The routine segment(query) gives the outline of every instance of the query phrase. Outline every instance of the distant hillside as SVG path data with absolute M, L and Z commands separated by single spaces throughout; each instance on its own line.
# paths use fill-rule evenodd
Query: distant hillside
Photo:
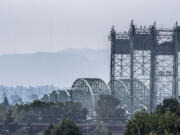
M 76 50 L 74 49 L 70 49 L 64 51 L 53 53 L 46 52 L 42 53 L 26 54 L 22 54 L 4 55 L 0 56 L 0 85 L 41 85 L 52 84 L 59 87 L 67 87 L 71 86 L 73 81 L 77 78 L 84 77 L 94 77 L 101 78 L 106 81 L 108 81 L 109 75 L 109 59 L 110 61 L 109 54 L 110 52 L 106 50 L 101 50 L 95 51 L 97 50 L 81 49 Z

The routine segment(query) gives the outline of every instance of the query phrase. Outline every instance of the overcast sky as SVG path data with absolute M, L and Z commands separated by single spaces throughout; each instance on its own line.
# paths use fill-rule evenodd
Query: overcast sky
M 28 53 L 48 51 L 58 51 L 70 48 L 83 48 L 102 49 L 106 49 L 110 46 L 107 38 L 111 27 L 113 24 L 120 31 L 128 29 L 130 21 L 133 17 L 135 24 L 140 25 L 147 25 L 152 24 L 155 19 L 158 26 L 163 27 L 169 27 L 173 26 L 176 21 L 180 21 L 180 0 L 0 0 L 0 54 L 19 53 Z

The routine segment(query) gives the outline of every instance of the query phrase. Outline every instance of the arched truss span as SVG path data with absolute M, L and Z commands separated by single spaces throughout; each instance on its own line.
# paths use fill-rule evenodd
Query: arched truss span
M 148 92 L 149 94 L 149 89 L 140 81 L 136 79 L 134 79 L 134 104 L 133 104 L 135 111 L 141 108 L 148 108 L 149 106 L 149 96 Z M 119 80 L 114 80 L 114 92 L 115 97 L 119 99 L 122 105 L 126 105 L 128 110 L 130 109 L 130 80 L 128 79 L 121 79 Z M 110 82 L 109 85 L 111 85 Z
M 99 99 L 99 95 L 110 95 L 110 90 L 106 83 L 101 79 L 97 78 L 80 78 L 76 80 L 75 80 L 72 86 L 71 93 L 71 95 L 72 101 L 76 102 L 80 102 L 83 106 L 89 109 L 89 114 L 90 116 L 94 116 L 95 115 L 94 112 L 95 105 L 98 99 Z
M 41 100 L 45 102 L 50 102 L 50 95 L 49 94 L 45 94 L 42 98 Z
M 42 100 L 46 102 L 56 102 L 54 103 L 63 102 L 70 101 L 70 92 L 69 94 L 68 90 L 56 90 L 54 91 L 47 95 L 47 94 L 43 96 Z

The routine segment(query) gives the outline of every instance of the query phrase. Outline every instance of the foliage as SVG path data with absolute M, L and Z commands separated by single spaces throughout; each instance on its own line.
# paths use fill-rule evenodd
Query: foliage
M 5 107 L 9 107 L 9 102 L 6 96 L 4 99 L 3 105 L 4 104 Z
M 32 122 L 51 123 L 56 123 L 63 118 L 68 118 L 77 121 L 86 119 L 86 116 L 88 112 L 86 108 L 82 107 L 83 106 L 79 103 L 68 102 L 62 103 L 50 103 L 38 101 L 34 101 L 34 102 L 30 104 L 20 105 L 16 105 L 14 110 L 13 111 L 13 116 L 15 119 L 14 121 L 19 123 L 24 122 L 29 122 L 34 123 Z
M 16 132 L 14 131 L 17 130 L 18 126 L 15 122 L 14 124 L 14 118 L 12 116 L 12 111 L 13 110 L 9 109 L 6 114 L 4 122 L 4 130 L 8 130 L 9 134 L 10 133 Z
M 3 103 L 0 104 L 0 122 L 1 122 L 5 121 L 6 117 L 7 113 L 8 115 L 9 106 L 10 108 L 9 103 L 9 102 L 6 96 L 5 97 Z
M 179 116 L 180 116 L 180 103 L 178 103 L 177 99 L 165 99 L 163 102 L 163 104 L 159 104 L 156 109 L 156 112 L 159 113 L 165 113 L 168 109 L 173 113 L 174 113 Z
M 125 115 L 125 110 L 120 107 L 120 101 L 114 97 L 109 95 L 100 95 L 100 97 L 98 101 L 97 102 L 96 108 L 95 109 L 96 113 L 96 117 L 101 118 L 120 118 L 120 117 L 122 118 L 123 117 L 124 119 Z
M 1 102 L 0 107 L 0 122 L 1 122 L 5 121 L 7 112 L 9 111 L 7 109 Z
M 72 120 L 63 119 L 53 130 L 52 128 L 51 135 L 81 135 L 81 133 L 79 129 L 76 125 Z
M 4 104 L 5 103 L 0 104 L 0 122 L 3 122 L 4 124 L 5 125 L 3 130 L 7 130 L 11 133 L 14 133 L 14 135 L 21 135 L 20 132 L 22 132 L 22 135 L 27 135 L 25 134 L 31 135 L 32 133 L 32 128 L 30 123 L 38 123 L 38 122 L 43 123 L 57 123 L 64 118 L 66 118 L 74 120 L 74 121 L 85 120 L 88 113 L 88 110 L 85 108 L 79 103 L 68 102 L 62 103 L 50 103 L 38 101 L 34 101 L 33 103 L 21 105 L 17 104 L 14 106 L 9 106 L 7 109 Z M 16 123 L 29 123 L 26 127 L 27 128 L 19 128 Z
M 45 129 L 44 135 L 50 135 L 51 134 L 51 130 L 55 128 L 54 127 L 51 123 L 46 130 Z
M 139 130 L 141 135 L 180 135 L 180 117 L 178 113 L 179 111 L 177 107 L 179 106 L 179 103 L 175 101 L 177 100 L 171 99 L 166 99 L 163 101 L 163 105 L 159 104 L 155 112 L 148 114 L 150 113 L 145 112 L 145 110 L 138 112 L 134 115 L 133 119 L 129 121 L 126 128 L 125 135 L 138 135 L 138 128 Z

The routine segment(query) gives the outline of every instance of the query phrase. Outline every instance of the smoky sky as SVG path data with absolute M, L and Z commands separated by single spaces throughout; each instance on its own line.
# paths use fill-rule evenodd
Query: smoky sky
M 151 25 L 156 20 L 158 27 L 173 27 L 176 21 L 180 21 L 180 8 L 179 10 L 180 0 L 0 0 L 0 54 L 19 53 L 28 53 L 50 51 L 59 51 L 70 48 L 81 48 L 104 49 L 109 48 L 108 35 L 113 24 L 118 31 L 123 31 L 128 29 L 131 19 L 134 19 L 135 24 L 140 25 Z

